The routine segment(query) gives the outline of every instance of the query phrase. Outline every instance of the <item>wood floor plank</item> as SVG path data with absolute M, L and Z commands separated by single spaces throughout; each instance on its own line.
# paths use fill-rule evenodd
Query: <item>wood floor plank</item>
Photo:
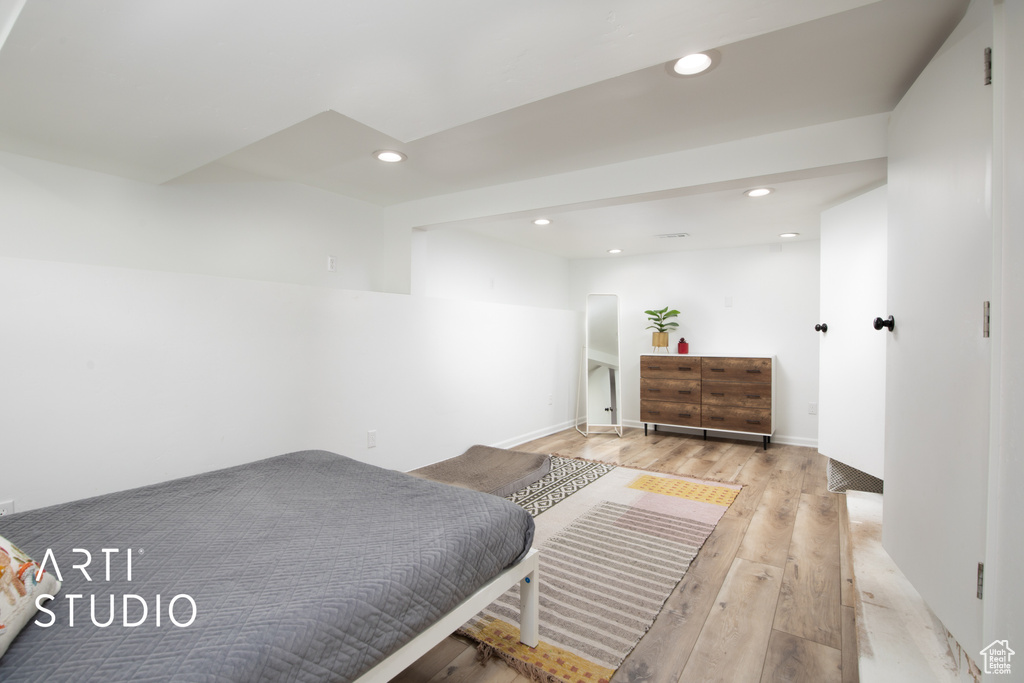
M 707 444 L 701 440 L 693 437 L 679 437 L 680 445 L 677 449 L 655 463 L 654 467 L 659 471 L 671 473 L 676 473 L 677 468 L 692 460 L 699 460 L 708 464 L 708 470 L 713 464 L 715 459 L 702 457 L 711 451 Z
M 843 679 L 842 664 L 842 656 L 839 650 L 778 631 L 772 631 L 760 681 L 764 683 L 784 682 L 789 683 L 841 683 Z
M 803 474 L 798 471 L 779 470 L 770 474 L 768 482 L 760 502 L 751 519 L 737 556 L 748 560 L 785 568 L 789 555 L 789 549 L 801 496 L 800 489 Z
M 801 495 L 782 586 L 775 617 L 775 629 L 835 648 L 841 649 L 840 576 L 838 538 L 838 514 L 835 501 L 836 494 L 814 495 L 805 493 Z
M 672 467 L 672 473 L 682 476 L 705 478 L 709 470 L 715 465 L 715 461 L 693 458 Z
M 744 522 L 737 519 L 727 520 L 723 519 L 712 533 L 682 580 L 673 591 L 652 627 L 626 659 L 613 677 L 611 683 L 675 683 L 689 656 L 727 576 L 743 534 Z
M 660 436 L 649 438 L 642 442 L 641 447 L 632 450 L 622 461 L 622 466 L 645 469 L 655 462 L 678 450 L 682 446 L 687 446 L 686 442 L 674 436 Z
M 849 517 L 845 494 L 839 494 L 836 498 L 837 509 L 839 514 L 840 573 L 841 583 L 841 606 L 855 607 L 855 598 L 856 588 L 853 567 L 852 545 L 850 541 L 849 526 Z
M 857 631 L 855 620 L 855 607 L 842 606 L 842 683 L 859 683 Z
M 673 448 L 656 460 L 650 463 L 649 467 L 657 471 L 671 473 L 675 473 L 675 468 L 689 460 L 698 459 L 709 450 L 707 443 L 696 437 L 684 435 L 674 435 L 672 441 L 676 444 Z M 709 459 L 705 462 L 714 462 Z
M 735 481 L 754 453 L 748 446 L 733 445 L 716 463 L 705 475 L 709 479 L 726 482 L 731 482 Z
M 763 479 L 744 486 L 726 513 L 727 517 L 737 517 L 749 521 L 753 516 L 761 501 L 763 493 L 769 482 L 768 478 Z
M 735 479 L 735 483 L 747 484 L 751 484 L 771 475 L 776 470 L 780 460 L 780 456 L 776 448 L 770 451 L 755 450 Z
M 778 598 L 783 573 L 781 569 L 736 558 L 679 679 L 680 683 L 733 683 L 737 681 L 756 681 L 760 679 L 772 628 L 771 611 Z
M 809 455 L 808 468 L 804 478 L 803 491 L 805 493 L 817 495 L 824 495 L 828 494 L 827 481 L 827 464 L 828 458 L 818 453 L 813 453 Z
M 478 662 L 476 649 L 471 647 L 458 656 L 429 679 L 427 683 L 493 683 L 509 683 L 518 676 L 516 672 L 499 659 L 492 658 L 484 667 Z
M 467 650 L 475 651 L 474 647 L 463 641 L 454 637 L 448 637 L 429 651 L 422 657 L 393 678 L 391 683 L 423 683 L 429 680 Z

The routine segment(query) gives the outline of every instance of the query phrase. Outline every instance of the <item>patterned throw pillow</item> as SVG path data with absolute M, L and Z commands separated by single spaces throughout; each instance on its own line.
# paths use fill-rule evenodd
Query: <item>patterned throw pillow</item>
M 42 594 L 56 595 L 61 586 L 60 582 L 48 572 L 44 571 L 40 580 L 36 581 L 39 565 L 5 538 L 0 535 L 0 656 L 2 656 L 20 630 L 33 618 L 37 611 L 36 596 Z

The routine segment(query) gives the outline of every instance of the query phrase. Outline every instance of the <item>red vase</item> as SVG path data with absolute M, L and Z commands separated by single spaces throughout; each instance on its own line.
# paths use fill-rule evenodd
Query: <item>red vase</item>
M 678 354 L 688 354 L 689 348 L 689 344 L 681 340 L 678 344 Z

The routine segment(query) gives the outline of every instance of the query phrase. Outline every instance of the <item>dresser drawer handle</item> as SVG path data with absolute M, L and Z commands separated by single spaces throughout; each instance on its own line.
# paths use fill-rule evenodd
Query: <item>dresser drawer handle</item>
M 650 388 L 646 390 L 650 393 L 659 393 L 663 390 L 655 388 L 654 388 Z
M 714 372 L 725 372 L 725 369 L 723 368 L 711 368 L 711 371 Z
M 710 395 L 715 396 L 725 396 L 725 393 L 723 392 L 710 392 Z
M 663 368 L 660 366 L 648 365 L 648 369 L 653 370 L 660 370 Z
M 711 415 L 711 420 L 719 421 L 723 421 L 725 419 L 724 417 L 712 416 Z
M 749 424 L 761 424 L 761 421 L 759 420 L 749 420 L 749 419 L 745 421 Z
M 681 372 L 686 371 L 692 371 L 693 368 L 685 366 L 678 366 L 676 369 Z
M 681 394 L 690 394 L 693 392 L 690 390 L 678 390 L 678 393 Z
M 686 414 L 678 414 L 678 417 L 683 418 L 690 418 L 692 414 L 688 413 L 684 413 Z
M 760 374 L 762 371 L 759 369 L 747 369 L 746 372 L 749 373 Z
M 647 412 L 650 414 L 655 415 L 659 415 L 662 413 L 659 411 L 648 410 Z
M 762 396 L 758 395 L 747 394 L 746 396 L 747 398 L 756 399 L 760 399 L 761 397 Z

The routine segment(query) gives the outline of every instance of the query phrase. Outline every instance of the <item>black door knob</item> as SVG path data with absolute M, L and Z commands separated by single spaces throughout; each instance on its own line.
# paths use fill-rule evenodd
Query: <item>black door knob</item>
M 884 327 L 888 329 L 890 332 L 894 330 L 894 318 L 891 314 L 887 319 L 883 320 L 882 318 L 878 317 L 874 319 L 873 325 L 875 330 L 880 330 Z
M 825 323 L 819 323 L 821 324 L 816 324 L 814 329 L 819 332 L 826 333 L 828 328 L 827 324 Z

